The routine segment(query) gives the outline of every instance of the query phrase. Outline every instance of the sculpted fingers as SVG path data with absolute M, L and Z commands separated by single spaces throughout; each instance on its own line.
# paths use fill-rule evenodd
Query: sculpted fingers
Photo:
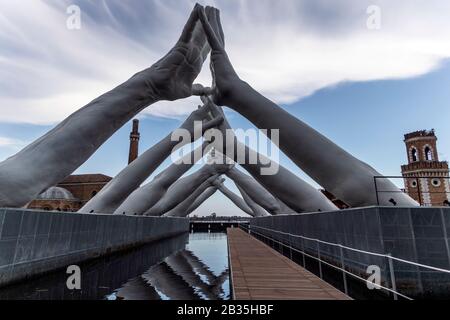
M 223 50 L 223 47 L 220 41 L 215 33 L 213 28 L 208 20 L 205 9 L 204 8 L 200 8 L 199 13 L 199 17 L 201 22 L 207 38 L 212 50 L 221 51 Z
M 179 39 L 179 42 L 184 43 L 189 43 L 191 39 L 197 22 L 199 18 L 199 14 L 201 7 L 199 4 L 196 4 L 190 15 L 189 19 L 185 25 L 181 35 Z

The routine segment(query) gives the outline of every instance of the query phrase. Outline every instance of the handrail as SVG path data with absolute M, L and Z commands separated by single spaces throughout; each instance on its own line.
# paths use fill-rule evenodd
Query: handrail
M 372 284 L 374 286 L 392 293 L 395 295 L 401 296 L 403 298 L 409 300 L 413 300 L 412 298 L 407 296 L 392 289 L 379 285 L 374 284 L 368 280 L 361 277 L 347 270 L 334 265 L 319 258 L 311 255 L 305 252 L 286 244 L 265 235 L 255 231 L 251 230 L 251 228 L 247 228 L 240 226 L 242 228 L 247 230 L 248 232 L 257 234 L 265 238 L 282 245 L 286 247 L 299 253 L 309 257 L 333 268 L 343 272 L 363 282 Z M 388 258 L 392 258 L 392 256 L 386 255 L 384 256 Z M 262 228 L 261 226 L 257 228 Z M 255 226 L 251 226 L 254 228 Z M 272 230 L 275 231 L 277 230 Z M 344 248 L 346 247 L 341 247 Z
M 257 228 L 282 234 L 298 238 L 302 238 L 307 240 L 314 241 L 325 244 L 333 246 L 341 247 L 341 248 L 356 252 L 363 253 L 375 256 L 389 258 L 400 262 L 414 265 L 420 267 L 440 272 L 450 273 L 450 270 L 435 267 L 418 263 L 411 261 L 395 257 L 389 254 L 383 254 L 371 252 L 350 247 L 321 240 L 292 234 L 272 229 L 256 226 L 250 226 L 253 228 Z

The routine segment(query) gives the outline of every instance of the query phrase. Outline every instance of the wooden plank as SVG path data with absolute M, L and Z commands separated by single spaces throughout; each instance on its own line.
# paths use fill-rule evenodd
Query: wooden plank
M 227 230 L 228 238 L 229 260 L 233 294 L 234 300 L 351 300 L 348 296 L 319 278 L 313 274 L 240 229 L 232 228 Z

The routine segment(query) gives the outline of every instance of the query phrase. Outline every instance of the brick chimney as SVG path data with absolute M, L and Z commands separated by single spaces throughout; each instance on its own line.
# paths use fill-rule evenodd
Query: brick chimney
M 130 135 L 130 140 L 129 159 L 129 164 L 133 162 L 138 156 L 139 142 L 140 138 L 139 127 L 139 120 L 135 119 L 134 121 L 133 119 L 133 124 L 132 131 Z

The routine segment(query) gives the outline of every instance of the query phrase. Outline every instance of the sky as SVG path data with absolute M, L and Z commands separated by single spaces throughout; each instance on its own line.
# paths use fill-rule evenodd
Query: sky
M 304 121 L 348 151 L 386 175 L 398 175 L 407 158 L 402 136 L 408 132 L 423 129 L 436 129 L 441 160 L 450 160 L 449 98 L 450 72 L 450 2 L 445 0 L 420 1 L 416 0 L 383 1 L 347 0 L 328 1 L 324 0 L 222 0 L 218 1 L 198 1 L 203 4 L 212 4 L 221 10 L 228 54 L 240 77 L 295 116 Z M 180 0 L 96 0 L 22 0 L 19 6 L 15 0 L 0 0 L 0 161 L 12 155 L 88 102 L 126 80 L 135 73 L 150 66 L 166 53 L 176 41 L 195 2 Z M 178 126 L 200 102 L 194 97 L 174 102 L 160 102 L 147 108 L 138 117 L 141 121 L 141 151 L 146 150 Z M 76 173 L 102 173 L 114 176 L 126 165 L 128 154 L 128 136 L 132 124 L 127 124 L 106 142 Z M 194 213 L 202 215 L 214 212 L 220 215 L 238 214 L 239 210 L 217 193 Z M 81 29 L 69 30 L 66 25 L 69 14 L 65 11 L 73 3 L 81 8 Z M 233 128 L 253 129 L 252 124 L 236 112 L 227 109 L 226 113 Z M 281 154 L 280 163 L 313 184 L 309 178 L 285 156 Z M 374 4 L 380 11 L 379 29 L 368 27 Z M 207 85 L 212 81 L 206 64 L 197 82 Z M 167 160 L 155 174 L 169 165 Z M 226 185 L 236 191 L 230 181 Z

